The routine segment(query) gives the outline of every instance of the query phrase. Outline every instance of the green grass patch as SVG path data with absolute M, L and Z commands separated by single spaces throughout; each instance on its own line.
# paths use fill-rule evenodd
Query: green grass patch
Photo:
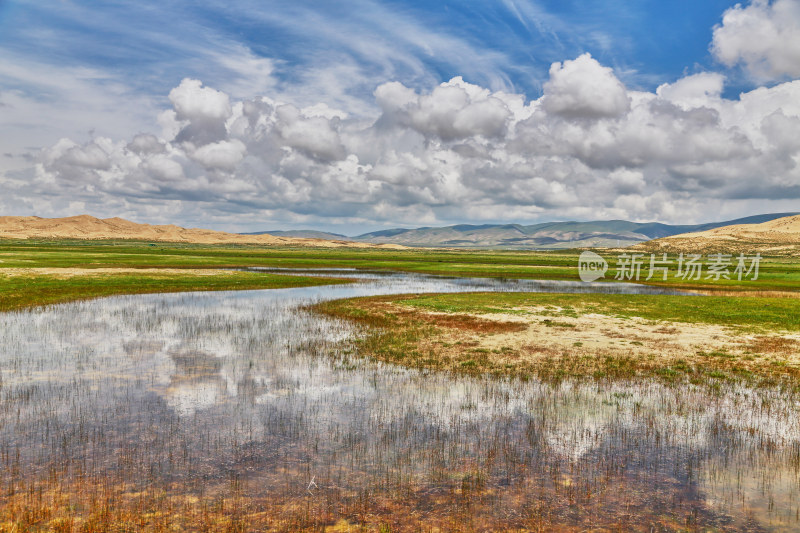
M 124 294 L 261 289 L 300 287 L 347 282 L 343 280 L 246 272 L 233 272 L 229 274 L 200 275 L 186 274 L 121 274 L 79 275 L 66 278 L 45 275 L 27 276 L 4 276 L 0 269 L 0 311 L 8 311 L 70 301 L 89 299 L 99 297 Z
M 404 304 L 432 311 L 452 313 L 468 313 L 503 312 L 510 308 L 548 306 L 571 308 L 574 312 L 595 313 L 624 317 L 638 317 L 646 319 L 691 323 L 703 323 L 737 327 L 745 330 L 762 331 L 777 330 L 800 331 L 800 299 L 791 298 L 709 296 L 631 295 L 591 294 L 502 293 L 467 293 L 463 294 L 439 294 L 425 295 L 403 300 Z M 555 321 L 550 321 L 552 325 L 557 325 Z
M 578 257 L 581 250 L 535 251 L 413 249 L 403 250 L 344 248 L 285 248 L 254 245 L 202 245 L 130 241 L 30 240 L 0 240 L 0 268 L 41 267 L 144 267 L 211 268 L 258 266 L 301 268 L 350 268 L 404 271 L 455 276 L 496 277 L 559 280 L 578 280 Z M 656 276 L 648 284 L 688 289 L 761 291 L 778 290 L 800 291 L 800 260 L 782 257 L 764 257 L 761 262 L 759 280 L 702 280 L 686 282 L 673 276 L 665 282 Z M 618 254 L 601 252 L 611 266 L 604 281 L 613 281 Z M 643 275 L 639 282 L 646 283 Z
M 539 357 L 527 347 L 490 350 L 480 347 L 477 332 L 460 340 L 449 340 L 455 330 L 448 329 L 460 313 L 479 313 L 487 309 L 504 311 L 506 307 L 519 309 L 528 306 L 555 312 L 549 316 L 558 316 L 562 307 L 579 316 L 587 311 L 615 316 L 640 316 L 650 320 L 728 325 L 741 330 L 800 330 L 800 301 L 791 298 L 725 297 L 695 297 L 520 293 L 468 293 L 364 297 L 317 304 L 314 308 L 328 315 L 353 320 L 367 328 L 359 342 L 359 354 L 412 367 L 475 374 L 511 375 L 521 378 L 534 377 L 547 381 L 567 379 L 625 379 L 653 377 L 670 382 L 683 381 L 715 387 L 722 381 L 745 381 L 753 385 L 778 385 L 796 388 L 800 382 L 800 369 L 780 359 L 771 359 L 755 366 L 745 360 L 756 360 L 757 356 L 743 356 L 716 349 L 698 352 L 692 360 L 638 353 L 626 355 L 583 350 L 583 343 L 575 342 L 561 353 L 543 352 Z M 541 323 L 555 328 L 572 326 L 546 317 Z M 634 340 L 622 343 L 643 347 L 643 342 Z M 451 316 L 427 312 L 447 310 Z

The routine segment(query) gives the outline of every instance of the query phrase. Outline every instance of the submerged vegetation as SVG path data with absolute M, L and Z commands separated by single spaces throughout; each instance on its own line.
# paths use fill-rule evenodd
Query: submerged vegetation
M 475 290 L 481 287 L 444 280 L 397 276 L 360 283 L 279 291 L 122 296 L 0 315 L 0 407 L 0 531 L 392 531 L 728 531 L 790 531 L 800 525 L 800 435 L 797 392 L 776 387 L 751 388 L 722 379 L 716 385 L 624 379 L 550 382 L 413 370 L 364 358 L 350 323 L 307 312 L 307 305 L 364 294 Z M 523 309 L 516 301 L 502 321 L 452 315 L 452 326 L 488 335 L 515 334 Z M 581 310 L 552 307 L 544 327 L 562 331 Z M 494 294 L 493 310 L 513 295 Z M 486 352 L 475 350 L 475 366 Z
M 264 531 L 794 531 L 800 527 L 800 308 L 800 263 L 780 258 L 766 258 L 758 281 L 689 284 L 669 279 L 669 288 L 697 288 L 718 296 L 490 292 L 531 290 L 510 278 L 577 280 L 577 252 L 487 252 L 276 249 L 76 241 L 52 243 L 7 242 L 0 244 L 0 310 L 37 309 L 0 314 L 0 532 L 202 531 L 227 532 Z M 491 282 L 397 274 L 353 281 L 353 272 L 338 272 L 340 279 L 218 269 L 244 266 L 346 268 L 489 277 Z M 200 292 L 130 296 L 123 294 L 268 288 L 294 287 L 289 291 Z M 117 294 L 123 296 L 40 307 L 46 304 Z

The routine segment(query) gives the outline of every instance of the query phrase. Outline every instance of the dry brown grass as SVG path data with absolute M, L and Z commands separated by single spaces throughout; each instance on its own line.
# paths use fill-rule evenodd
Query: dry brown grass
M 436 326 L 481 334 L 490 334 L 516 332 L 524 331 L 527 329 L 525 325 L 520 323 L 500 320 L 492 320 L 466 315 L 440 315 L 433 317 L 430 315 L 422 318 L 427 322 L 431 323 Z
M 693 292 L 709 296 L 743 297 L 766 298 L 800 298 L 800 292 L 794 291 L 762 290 L 732 290 L 720 289 L 718 290 L 694 290 Z
M 569 377 L 632 377 L 636 375 L 656 375 L 672 379 L 682 377 L 696 379 L 706 376 L 728 379 L 754 378 L 759 380 L 800 379 L 800 340 L 795 333 L 754 334 L 719 325 L 646 320 L 590 313 L 564 316 L 562 309 L 552 307 L 515 309 L 510 313 L 456 313 L 430 312 L 404 304 L 405 297 L 379 297 L 323 304 L 319 308 L 328 314 L 357 321 L 368 327 L 369 332 L 361 344 L 366 354 L 379 359 L 416 367 L 450 371 L 539 377 L 544 379 Z
M 753 339 L 751 343 L 746 345 L 747 349 L 755 353 L 761 353 L 771 355 L 782 355 L 791 356 L 800 352 L 800 343 L 797 339 L 779 336 L 758 336 Z

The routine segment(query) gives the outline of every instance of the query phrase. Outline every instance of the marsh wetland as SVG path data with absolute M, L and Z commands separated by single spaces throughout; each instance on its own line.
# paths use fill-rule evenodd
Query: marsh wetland
M 800 527 L 800 393 L 782 383 L 756 387 L 737 380 L 569 379 L 554 380 L 413 368 L 364 356 L 364 330 L 358 323 L 317 313 L 310 306 L 343 298 L 397 294 L 588 290 L 576 283 L 441 278 L 424 274 L 370 274 L 336 271 L 351 284 L 252 291 L 157 294 L 112 297 L 0 314 L 0 531 L 490 531 L 797 531 Z M 622 284 L 601 287 L 603 292 L 664 293 L 666 289 Z

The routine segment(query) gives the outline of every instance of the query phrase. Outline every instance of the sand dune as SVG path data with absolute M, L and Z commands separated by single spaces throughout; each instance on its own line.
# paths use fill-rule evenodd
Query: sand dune
M 800 255 L 800 214 L 757 224 L 747 224 L 726 226 L 701 232 L 676 235 L 646 242 L 632 247 L 653 250 L 697 252 L 719 251 L 742 252 L 760 252 L 764 254 L 791 255 Z
M 174 225 L 155 225 L 135 223 L 118 217 L 102 219 L 86 215 L 61 218 L 44 218 L 33 216 L 0 216 L 0 239 L 83 239 L 87 240 L 118 239 L 205 244 L 258 244 L 272 246 L 349 247 L 366 248 L 404 248 L 403 246 L 362 243 L 344 241 L 304 238 L 279 237 L 266 234 L 260 235 L 243 235 L 196 228 L 185 228 Z

